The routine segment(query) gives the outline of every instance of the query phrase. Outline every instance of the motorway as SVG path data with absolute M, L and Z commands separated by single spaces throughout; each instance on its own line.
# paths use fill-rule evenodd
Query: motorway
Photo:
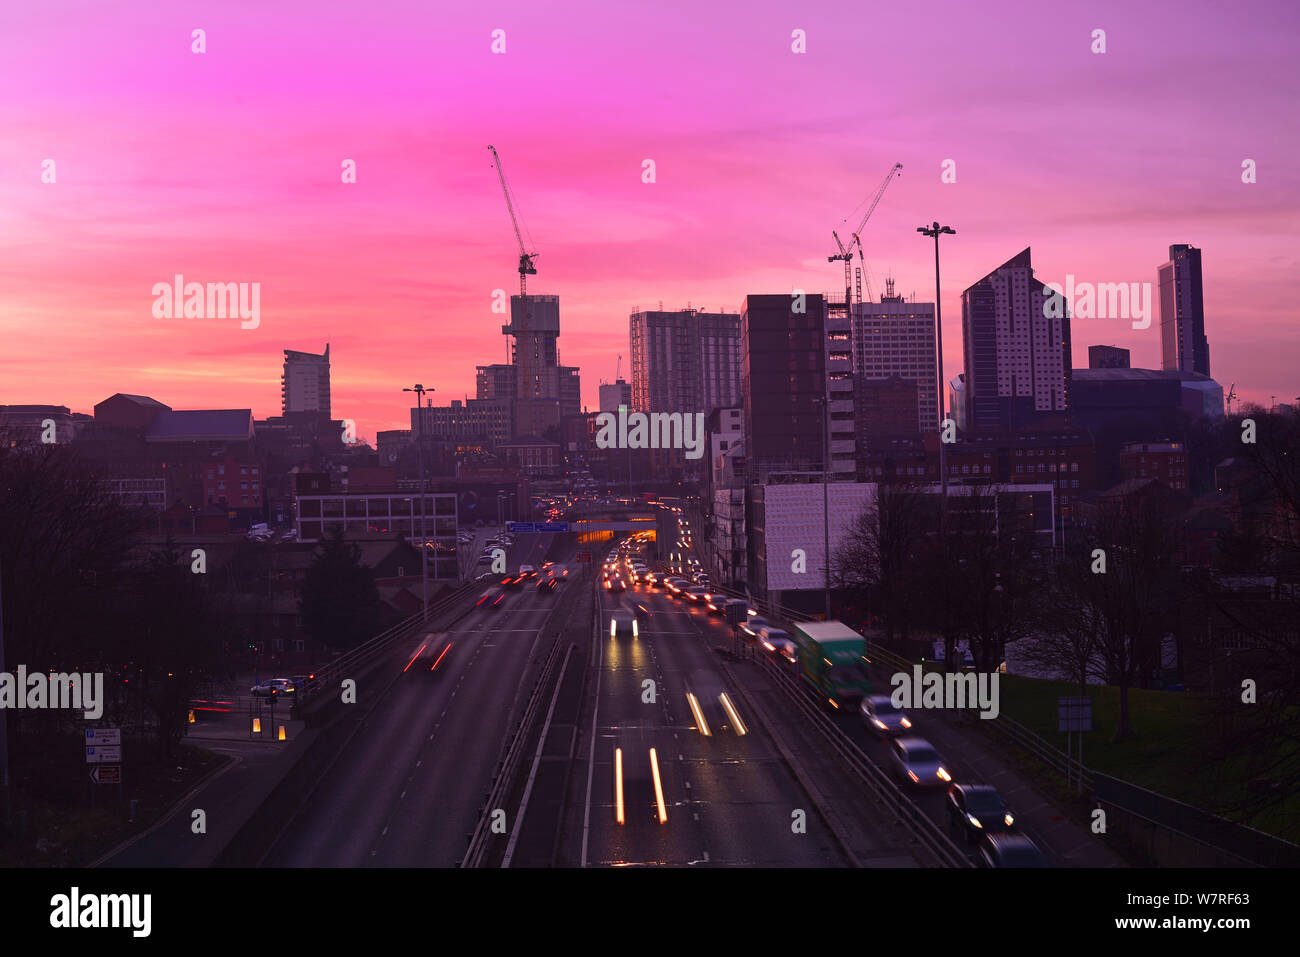
M 386 664 L 359 694 L 382 694 L 357 735 L 347 744 L 312 795 L 262 862 L 272 866 L 458 866 L 508 736 L 519 719 L 538 649 L 540 631 L 559 595 L 540 595 L 529 581 L 507 593 L 504 603 L 496 609 L 475 609 L 445 633 L 429 634 L 392 651 Z M 573 545 L 567 536 L 518 536 L 508 556 L 509 566 L 571 560 Z M 584 587 L 571 581 L 560 588 Z
M 724 865 L 737 866 L 846 866 L 847 860 L 779 753 L 724 672 L 715 646 L 730 646 L 730 627 L 658 591 L 643 587 L 620 594 L 604 594 L 605 609 L 642 600 L 652 614 L 639 622 L 638 637 L 601 635 L 596 653 L 598 688 L 589 682 L 590 701 L 581 728 L 594 731 L 583 746 L 587 779 L 571 782 L 573 801 L 563 837 L 561 864 L 568 866 Z M 616 750 L 621 750 L 623 824 L 618 823 Z M 711 735 L 704 737 L 686 696 L 693 692 Z M 661 786 L 656 790 L 650 750 L 654 752 Z M 804 832 L 796 833 L 796 815 L 803 820 Z M 660 817 L 658 794 L 662 793 L 665 820 Z M 726 693 L 732 713 L 719 700 Z M 645 682 L 654 681 L 652 700 Z M 747 733 L 738 734 L 737 717 Z

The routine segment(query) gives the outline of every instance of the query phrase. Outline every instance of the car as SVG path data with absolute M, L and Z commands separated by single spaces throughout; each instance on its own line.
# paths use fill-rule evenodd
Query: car
M 667 585 L 672 593 L 677 596 L 682 596 L 687 588 L 691 587 L 689 582 L 686 579 L 676 576 L 668 578 Z
M 638 626 L 636 617 L 633 613 L 620 606 L 611 611 L 610 627 L 609 632 L 611 638 L 616 638 L 621 635 L 634 637 L 638 637 Z
M 756 639 L 767 651 L 776 651 L 779 642 L 789 642 L 793 644 L 793 637 L 783 629 L 769 623 L 757 629 Z
M 293 683 L 291 679 L 283 678 L 273 678 L 262 682 L 250 688 L 250 695 L 257 697 L 278 697 L 293 693 Z
M 949 822 L 952 827 L 965 833 L 970 843 L 977 843 L 987 835 L 1009 833 L 1015 829 L 1015 818 L 996 789 L 991 786 L 953 783 L 948 790 L 947 799 Z
M 1031 868 L 1046 867 L 1047 863 L 1041 851 L 1026 835 L 1016 833 L 990 834 L 985 837 L 979 851 L 981 861 L 986 867 L 1009 868 Z
M 892 740 L 891 759 L 895 777 L 902 783 L 920 787 L 940 786 L 952 783 L 952 778 L 937 751 L 929 742 L 918 737 L 899 737 Z
M 520 564 L 520 575 L 529 578 L 536 576 L 538 573 L 536 568 L 530 564 Z
M 697 585 L 687 587 L 684 591 L 686 598 L 693 603 L 703 604 L 707 601 L 708 591 L 705 587 Z
M 891 696 L 876 695 L 863 697 L 859 707 L 862 719 L 867 728 L 878 735 L 887 736 L 903 733 L 912 727 L 912 723 L 905 713 L 894 705 Z
M 507 575 L 501 582 L 501 587 L 513 590 L 521 587 L 524 580 L 523 575 L 511 576 Z
M 484 593 L 476 603 L 476 607 L 481 608 L 496 608 L 501 604 L 505 596 L 505 591 L 498 587 L 490 589 Z
M 775 626 L 764 617 L 755 615 L 750 615 L 748 619 L 740 624 L 740 629 L 752 638 L 757 639 L 762 629 Z
M 538 592 L 544 594 L 549 594 L 554 592 L 560 580 L 551 575 L 547 575 L 538 579 L 536 586 Z
M 630 609 L 637 618 L 642 619 L 653 617 L 653 613 L 646 602 L 640 599 L 636 599 L 632 601 Z
M 661 576 L 658 572 L 648 571 L 642 576 L 642 580 L 648 587 L 656 587 L 660 585 L 661 581 Z
M 303 693 L 315 690 L 317 683 L 314 675 L 294 675 L 289 678 L 293 685 L 294 693 Z
M 494 560 L 493 556 L 489 554 L 484 554 L 479 557 L 477 563 L 479 565 L 489 565 L 493 564 Z

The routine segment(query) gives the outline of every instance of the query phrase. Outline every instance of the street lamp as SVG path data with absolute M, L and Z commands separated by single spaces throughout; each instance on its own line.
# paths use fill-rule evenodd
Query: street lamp
M 402 389 L 407 392 L 417 393 L 417 450 L 419 475 L 420 541 L 422 580 L 422 620 L 427 621 L 428 601 L 427 552 L 427 531 L 425 519 L 426 508 L 425 491 L 425 481 L 422 450 L 423 442 L 423 400 L 425 393 L 435 391 L 433 388 L 425 389 L 422 384 L 418 383 L 411 387 Z
M 945 404 L 945 386 L 943 368 L 939 250 L 939 237 L 944 234 L 955 235 L 955 230 L 936 221 L 930 226 L 918 227 L 916 231 L 934 239 L 935 249 L 936 294 L 935 301 L 937 347 L 936 352 L 938 379 L 938 402 L 940 437 L 939 460 L 942 499 L 941 508 L 941 521 L 946 512 L 947 484 L 946 447 L 942 436 L 946 417 Z

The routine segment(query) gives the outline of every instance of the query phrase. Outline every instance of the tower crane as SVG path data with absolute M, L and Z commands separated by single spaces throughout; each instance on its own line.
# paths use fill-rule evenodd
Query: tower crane
M 1232 401 L 1237 398 L 1235 391 L 1235 381 L 1230 386 L 1230 388 L 1226 397 L 1227 415 L 1231 416 L 1231 409 Z
M 526 287 L 526 277 L 537 273 L 534 261 L 538 253 L 527 252 L 513 202 L 498 153 L 492 145 L 488 145 L 499 177 L 519 247 L 518 271 L 520 279 L 520 310 L 519 327 L 515 330 L 513 314 L 511 326 L 503 327 L 503 332 L 527 335 L 529 314 Z M 516 337 L 516 384 L 515 393 L 517 397 L 533 398 L 535 390 L 531 379 L 528 358 L 530 344 L 526 339 L 519 349 L 519 341 Z
M 512 223 L 518 242 L 520 253 L 518 268 L 520 279 L 520 297 L 526 296 L 526 275 L 536 275 L 537 270 L 533 262 L 538 254 L 534 252 L 527 252 L 509 188 L 505 179 L 499 155 L 493 146 L 489 144 L 488 148 L 493 155 L 495 168 L 498 173 Z
M 844 263 L 846 298 L 846 307 L 851 313 L 852 291 L 852 254 L 856 245 L 860 259 L 860 263 L 864 263 L 860 235 L 889 185 L 902 168 L 902 163 L 895 163 L 890 169 L 871 201 L 856 229 L 852 231 L 850 240 L 847 246 L 839 237 L 837 231 L 833 230 L 832 234 L 838 248 L 838 252 L 828 257 L 828 262 L 842 261 Z M 859 281 L 859 299 L 861 294 Z

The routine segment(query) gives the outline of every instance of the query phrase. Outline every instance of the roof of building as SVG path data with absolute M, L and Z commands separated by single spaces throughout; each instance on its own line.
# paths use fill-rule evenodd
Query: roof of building
M 145 434 L 146 441 L 180 441 L 189 440 L 212 441 L 246 441 L 252 434 L 252 409 L 233 409 L 229 410 L 166 410 L 158 413 Z
M 121 393 L 117 393 L 103 401 L 108 401 L 112 399 L 118 398 L 130 401 L 141 406 L 154 407 L 170 411 L 170 407 L 150 397 L 140 395 Z
M 1110 381 L 1164 381 L 1175 380 L 1189 382 L 1215 382 L 1210 377 L 1199 373 L 1174 370 L 1157 370 L 1137 368 L 1074 368 L 1073 377 L 1076 382 L 1083 381 L 1105 382 Z

